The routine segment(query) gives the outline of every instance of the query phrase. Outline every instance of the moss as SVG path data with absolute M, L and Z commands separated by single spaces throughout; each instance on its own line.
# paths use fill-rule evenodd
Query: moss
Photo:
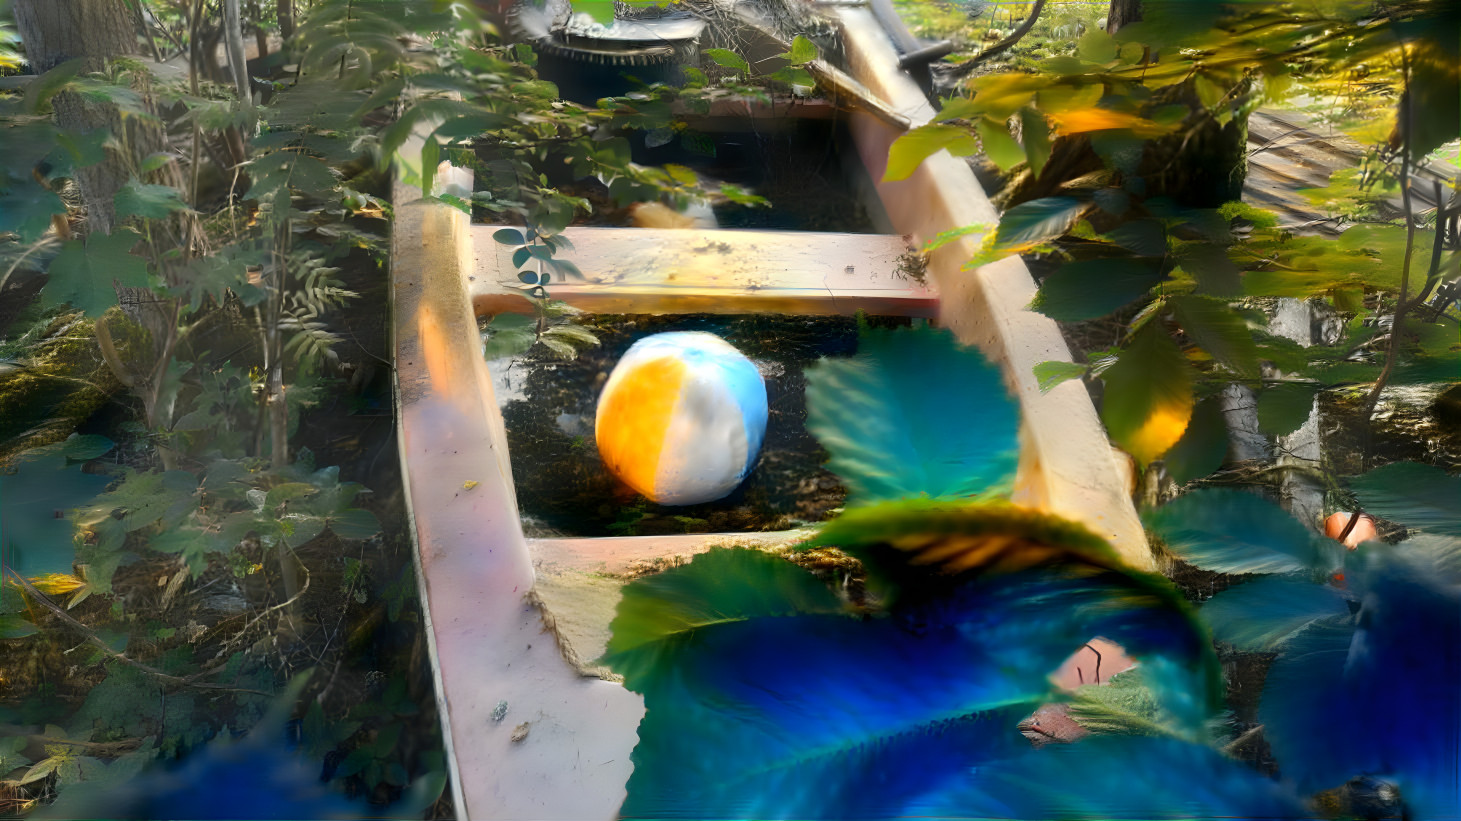
M 64 439 L 122 388 L 103 361 L 95 337 L 93 323 L 78 313 L 62 313 L 46 317 L 19 336 L 9 347 L 11 355 L 24 365 L 0 378 L 0 463 L 23 451 Z

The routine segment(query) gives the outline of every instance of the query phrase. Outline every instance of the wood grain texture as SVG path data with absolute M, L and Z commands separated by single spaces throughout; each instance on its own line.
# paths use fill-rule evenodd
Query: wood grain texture
M 1021 258 L 1010 257 L 968 272 L 963 265 L 977 253 L 980 237 L 977 233 L 947 244 L 930 256 L 928 275 L 941 297 L 939 319 L 965 343 L 976 344 L 1004 367 L 1006 379 L 1022 407 L 1021 458 L 1015 500 L 1081 522 L 1109 540 L 1128 563 L 1142 570 L 1155 569 L 1151 552 L 1102 425 L 1082 383 L 1072 380 L 1042 394 L 1031 369 L 1046 360 L 1070 360 L 1070 352 L 1053 320 L 1026 309 L 1037 289 Z M 995 228 L 999 217 L 966 163 L 942 151 L 932 156 L 906 181 L 882 182 L 890 144 L 901 134 L 876 117 L 855 113 L 850 124 L 860 155 L 897 230 L 921 245 L 942 232 L 976 223 Z M 842 27 L 852 75 L 915 123 L 929 122 L 935 114 L 914 82 L 897 68 L 898 57 L 868 10 L 840 8 L 833 11 Z
M 532 591 L 535 578 L 519 520 L 503 428 L 465 289 L 473 248 L 466 216 L 447 205 L 421 199 L 418 191 L 398 181 L 393 196 L 398 205 L 392 236 L 393 312 L 401 454 L 423 603 L 458 817 L 481 819 L 611 819 L 622 802 L 643 705 L 640 697 L 613 683 L 585 678 L 565 659 Z M 443 168 L 438 182 L 470 189 L 469 173 Z M 525 720 L 532 722 L 531 736 L 515 739 L 512 727 Z M 506 716 L 494 715 L 505 702 Z
M 583 310 L 602 313 L 765 313 L 850 316 L 860 310 L 872 314 L 929 317 L 938 315 L 937 293 L 899 270 L 908 247 L 901 237 L 886 235 L 735 230 L 578 228 L 564 232 L 575 248 L 565 255 L 584 272 L 584 279 L 549 283 L 551 296 Z M 470 287 L 474 309 L 480 316 L 506 312 L 530 313 L 534 308 L 523 295 L 511 259 L 513 248 L 493 241 L 490 234 L 499 226 L 474 226 L 477 263 Z

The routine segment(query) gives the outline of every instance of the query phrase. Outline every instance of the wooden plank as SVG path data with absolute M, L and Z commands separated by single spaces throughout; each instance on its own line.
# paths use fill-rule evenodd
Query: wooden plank
M 567 256 L 583 271 L 585 280 L 549 284 L 551 296 L 586 311 L 602 313 L 713 313 L 852 314 L 861 310 L 872 314 L 929 317 L 937 315 L 937 294 L 899 270 L 908 248 L 901 237 L 887 235 L 767 231 L 579 227 L 564 232 L 575 248 Z M 513 248 L 493 241 L 490 236 L 499 226 L 477 226 L 472 229 L 477 252 L 476 267 L 470 286 L 473 306 L 478 315 L 534 310 L 524 297 L 511 259 Z
M 504 431 L 465 287 L 472 263 L 472 238 L 465 215 L 437 201 L 422 201 L 417 190 L 399 181 L 411 171 L 399 169 L 392 197 L 397 206 L 392 232 L 393 323 L 396 341 L 396 389 L 403 477 L 417 551 L 416 564 L 458 818 L 484 819 L 611 819 L 623 800 L 643 704 L 640 697 L 611 682 L 586 678 L 564 658 L 530 593 L 535 578 L 518 514 Z M 455 193 L 471 190 L 470 174 L 443 166 L 437 177 Z
M 1031 369 L 1044 360 L 1070 360 L 1070 353 L 1054 321 L 1026 309 L 1037 288 L 1021 259 L 1013 256 L 970 272 L 963 268 L 977 251 L 980 237 L 974 234 L 948 244 L 930 255 L 928 276 L 941 296 L 940 321 L 967 343 L 976 344 L 1004 366 L 1006 378 L 1022 407 L 1021 460 L 1015 500 L 1081 522 L 1109 540 L 1126 561 L 1139 569 L 1154 569 L 1154 561 L 1129 494 L 1129 481 L 1111 446 L 1084 386 L 1074 379 L 1042 393 Z M 920 245 L 945 231 L 977 223 L 994 228 L 999 218 L 967 164 L 942 150 L 928 159 L 907 181 L 883 182 L 890 144 L 902 133 L 879 119 L 859 112 L 851 115 L 851 128 L 861 157 L 898 232 Z M 898 68 L 898 56 L 867 8 L 839 8 L 830 10 L 840 22 L 851 75 L 915 124 L 928 123 L 936 114 L 914 82 Z

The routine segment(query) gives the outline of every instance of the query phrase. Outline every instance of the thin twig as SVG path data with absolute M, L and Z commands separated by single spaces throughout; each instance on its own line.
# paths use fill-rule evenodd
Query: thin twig
M 234 637 L 226 641 L 221 650 L 226 651 L 237 643 L 244 636 L 261 620 L 273 612 L 290 607 L 309 590 L 311 575 L 307 566 L 300 561 L 299 565 L 305 572 L 305 578 L 303 583 L 295 594 L 285 601 L 269 607 L 262 611 L 242 628 Z
M 1036 0 L 1023 23 L 1008 36 L 973 57 L 969 60 L 956 65 L 948 74 L 952 77 L 963 77 L 970 73 L 975 68 L 997 55 L 1007 50 L 1028 34 L 1033 27 L 1047 0 Z
M 1259 724 L 1245 731 L 1232 741 L 1223 747 L 1223 753 L 1229 753 L 1254 737 L 1262 733 L 1265 725 Z
M 1406 87 L 1401 97 L 1401 108 L 1399 122 L 1402 143 L 1400 148 L 1402 205 L 1406 222 L 1406 241 L 1397 306 L 1393 315 L 1390 340 L 1383 368 L 1362 407 L 1361 419 L 1368 425 L 1381 394 L 1393 371 L 1403 333 L 1403 319 L 1410 305 L 1408 298 L 1410 274 L 1414 252 L 1416 227 L 1412 211 L 1411 181 L 1410 177 L 1412 133 L 1414 129 L 1413 100 L 1409 93 L 1410 75 L 1408 53 L 1402 44 L 1400 51 L 1402 66 L 1402 80 Z
M 38 590 L 27 580 L 11 568 L 9 572 L 15 582 L 19 585 L 34 599 L 65 624 L 85 637 L 88 642 L 113 659 L 157 678 L 183 686 L 205 689 L 247 693 L 270 697 L 276 694 L 251 689 L 196 681 L 191 678 L 182 678 L 169 674 L 138 661 L 114 650 L 109 646 L 89 628 L 74 618 L 61 607 Z M 200 676 L 212 671 L 204 671 Z

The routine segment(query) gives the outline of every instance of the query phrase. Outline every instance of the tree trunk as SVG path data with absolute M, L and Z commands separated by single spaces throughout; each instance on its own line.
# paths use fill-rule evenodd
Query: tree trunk
M 15 0 L 14 17 L 29 63 L 37 74 L 73 59 L 83 59 L 83 71 L 103 71 L 111 57 L 141 53 L 132 18 L 124 0 Z M 74 171 L 74 177 L 87 208 L 87 230 L 110 234 L 115 226 L 114 196 L 130 177 L 126 164 L 111 148 L 104 162 Z M 52 99 L 58 126 L 66 130 L 85 131 L 106 127 L 119 138 L 123 133 L 123 123 L 114 106 L 87 102 L 74 93 L 62 93 Z M 132 135 L 142 139 L 151 130 L 133 123 Z M 161 134 L 157 134 L 147 147 L 161 148 Z
M 257 59 L 261 61 L 269 54 L 267 31 L 262 22 L 263 16 L 263 8 L 260 0 L 249 0 L 249 12 L 254 22 L 253 26 L 256 44 Z
M 1111 0 L 1108 11 L 1107 20 L 1107 33 L 1115 35 L 1120 28 L 1128 24 L 1140 21 L 1142 17 L 1142 0 Z
M 224 20 L 224 38 L 231 76 L 241 100 L 247 105 L 251 104 L 252 98 L 244 48 L 239 0 L 223 0 Z
M 279 24 L 281 37 L 286 41 L 293 36 L 295 26 L 293 4 L 293 0 L 277 0 L 276 13 Z
M 15 0 L 14 15 L 29 64 L 39 73 L 72 59 L 82 59 L 82 71 L 103 71 L 113 57 L 141 53 L 139 39 L 126 0 Z M 51 98 L 58 126 L 68 131 L 106 130 L 113 136 L 102 162 L 72 172 L 86 208 L 85 233 L 111 234 L 118 227 L 114 197 L 132 176 L 142 158 L 167 150 L 166 134 L 160 123 L 137 117 L 123 117 L 113 104 L 88 101 L 70 91 Z M 170 426 L 172 399 L 161 390 L 177 337 L 177 301 L 160 298 L 148 288 L 118 288 L 118 299 L 125 314 L 151 332 L 154 356 L 150 362 L 121 363 L 113 367 L 136 367 L 137 373 L 116 373 L 121 382 L 132 385 L 143 402 L 149 429 Z M 178 211 L 171 219 L 157 222 L 151 234 L 152 258 L 166 283 L 176 284 L 182 263 L 192 256 L 190 247 L 202 240 L 194 215 Z M 184 190 L 182 171 L 176 163 L 167 163 L 151 175 L 151 181 Z M 183 254 L 164 261 L 163 253 L 182 248 Z M 139 89 L 150 105 L 149 89 L 144 78 Z

